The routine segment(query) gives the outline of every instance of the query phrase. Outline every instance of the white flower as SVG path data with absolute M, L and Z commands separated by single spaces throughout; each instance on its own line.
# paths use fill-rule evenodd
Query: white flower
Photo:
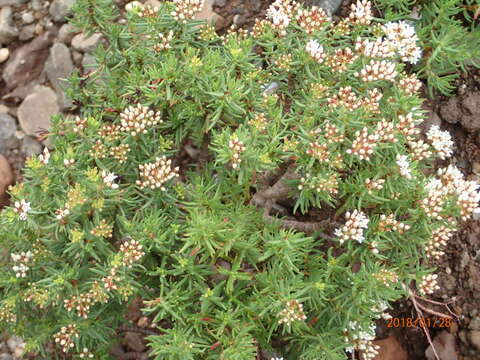
M 319 44 L 317 40 L 311 40 L 307 43 L 306 48 L 306 50 L 312 58 L 313 58 L 319 63 L 323 62 L 326 56 L 324 52 L 323 46 Z
M 16 201 L 14 204 L 14 211 L 19 214 L 20 220 L 25 221 L 27 218 L 27 213 L 31 210 L 31 206 L 30 202 L 26 202 L 23 198 L 21 201 Z
M 104 183 L 108 185 L 109 187 L 113 189 L 117 189 L 119 186 L 119 185 L 114 183 L 114 182 L 118 177 L 118 176 L 111 172 L 105 171 L 107 170 L 102 170 L 102 176 Z
M 400 174 L 404 177 L 408 179 L 412 179 L 412 176 L 410 171 L 408 159 L 406 155 L 400 155 L 398 154 L 396 158 L 396 164 L 399 166 L 400 170 Z
M 360 243 L 362 243 L 364 239 L 363 229 L 366 229 L 368 226 L 369 220 L 363 212 L 359 212 L 358 210 L 354 210 L 352 213 L 348 212 L 346 214 L 346 222 L 344 226 L 340 228 L 335 230 L 335 235 L 339 237 L 340 243 L 343 244 L 346 240 L 350 239 L 355 240 Z
M 413 26 L 403 21 L 397 22 L 389 22 L 382 26 L 382 28 L 386 36 L 391 48 L 395 50 L 402 60 L 414 64 L 418 62 L 422 54 L 420 47 L 417 46 L 418 39 Z
M 43 152 L 44 153 L 39 155 L 39 159 L 42 164 L 47 165 L 49 161 L 50 157 L 50 155 L 49 151 L 47 147 L 45 147 Z
M 432 125 L 427 133 L 427 137 L 431 142 L 434 148 L 438 153 L 440 158 L 443 160 L 451 156 L 452 154 L 452 150 L 453 142 L 450 135 L 448 131 L 441 131 L 438 125 Z

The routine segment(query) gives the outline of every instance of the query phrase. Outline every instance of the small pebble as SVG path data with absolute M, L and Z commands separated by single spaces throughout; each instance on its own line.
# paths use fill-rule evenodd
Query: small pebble
M 27 12 L 23 14 L 22 15 L 22 20 L 25 24 L 29 24 L 33 22 L 35 19 L 33 15 L 31 13 Z
M 10 53 L 8 48 L 1 48 L 0 51 L 0 63 L 1 63 L 5 62 L 8 58 Z
M 451 274 L 452 272 L 451 268 L 450 267 L 446 267 L 445 271 L 447 274 Z

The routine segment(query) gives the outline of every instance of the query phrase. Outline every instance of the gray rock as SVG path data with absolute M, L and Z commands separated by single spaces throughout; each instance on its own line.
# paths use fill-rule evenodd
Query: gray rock
M 0 64 L 4 62 L 8 59 L 10 52 L 8 48 L 0 48 Z
M 7 145 L 11 138 L 14 137 L 17 125 L 15 119 L 11 116 L 5 113 L 0 113 L 0 153 L 4 153 L 8 147 Z
M 42 0 L 32 0 L 31 2 L 31 6 L 33 10 L 38 11 L 42 10 L 43 6 L 42 4 Z
M 0 355 L 0 360 L 15 360 L 13 356 L 9 354 L 5 353 L 1 354 Z
M 71 106 L 72 104 L 71 100 L 65 95 L 64 90 L 68 87 L 68 83 L 63 79 L 67 79 L 72 74 L 74 67 L 70 51 L 66 45 L 62 43 L 55 43 L 50 50 L 50 55 L 45 65 L 45 69 L 47 76 L 58 95 L 59 100 L 59 104 L 62 110 Z
M 11 6 L 15 6 L 13 7 L 19 6 L 27 2 L 29 0 L 0 0 L 0 7 Z
M 38 131 L 43 130 L 48 130 L 51 124 L 50 120 L 52 116 L 58 114 L 60 111 L 57 101 L 57 96 L 53 90 L 44 86 L 37 86 L 34 90 L 34 92 L 27 96 L 18 109 L 18 117 L 21 128 L 27 135 L 36 136 Z
M 7 6 L 0 9 L 0 44 L 7 45 L 17 38 L 19 33 L 13 22 L 13 11 L 11 7 Z
M 62 43 L 69 44 L 71 43 L 71 41 L 78 31 L 76 27 L 72 25 L 67 23 L 67 24 L 62 25 L 58 32 L 57 41 Z
M 49 54 L 48 48 L 51 44 L 55 36 L 55 32 L 49 31 L 31 41 L 15 50 L 11 55 L 3 71 L 3 78 L 8 88 L 11 89 L 25 84 L 32 81 L 40 75 L 43 69 L 44 63 Z
M 226 5 L 227 1 L 228 0 L 215 0 L 213 4 L 214 5 L 220 7 L 222 7 Z
M 472 330 L 476 330 L 480 331 L 480 317 L 477 316 L 477 317 L 472 318 L 468 326 L 468 328 Z
M 279 84 L 276 82 L 271 82 L 271 83 L 261 86 L 262 90 L 262 95 L 270 95 L 276 93 L 279 87 Z
M 54 0 L 51 4 L 49 10 L 50 13 L 54 21 L 62 21 L 66 18 L 64 17 L 71 15 L 71 11 L 74 4 L 75 4 L 76 0 Z
M 27 157 L 31 157 L 33 155 L 37 155 L 41 153 L 43 149 L 43 145 L 38 141 L 32 137 L 28 136 L 25 136 L 22 141 L 21 150 Z
M 35 24 L 31 24 L 23 27 L 22 28 L 19 35 L 19 40 L 23 41 L 27 41 L 32 39 L 35 35 L 35 29 L 36 25 Z
M 73 52 L 72 50 L 72 55 L 73 61 L 75 65 L 75 66 L 80 67 L 82 64 L 83 54 L 79 52 L 74 50 Z
M 26 24 L 31 24 L 35 19 L 31 12 L 27 12 L 22 14 L 22 21 Z
M 95 50 L 99 43 L 102 37 L 102 35 L 98 33 L 94 33 L 92 36 L 88 37 L 83 33 L 80 33 L 73 37 L 71 45 L 76 50 L 84 53 L 87 52 L 92 52 Z
M 311 0 L 309 1 L 305 1 L 305 4 L 315 6 L 322 8 L 326 11 L 329 16 L 331 16 L 336 13 L 342 3 L 342 0 Z
M 39 78 L 31 81 L 24 85 L 17 87 L 11 92 L 3 96 L 2 99 L 17 104 L 24 100 L 28 95 L 32 93 L 34 88 L 47 80 L 44 72 L 43 71 Z
M 94 55 L 90 54 L 86 54 L 83 56 L 82 63 L 82 67 L 87 71 L 91 69 L 96 68 L 98 64 L 96 59 Z
M 7 341 L 7 345 L 11 352 L 15 351 L 17 347 L 18 347 L 25 343 L 24 342 L 20 337 L 13 335 L 15 336 L 11 336 Z
M 470 331 L 468 334 L 468 338 L 470 342 L 476 349 L 476 350 L 480 351 L 480 331 L 474 330 L 475 331 Z

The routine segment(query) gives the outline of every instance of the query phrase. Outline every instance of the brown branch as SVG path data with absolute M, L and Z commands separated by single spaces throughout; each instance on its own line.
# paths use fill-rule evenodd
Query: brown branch
M 264 211 L 264 216 L 265 220 L 270 221 L 280 221 L 281 228 L 290 229 L 294 229 L 298 231 L 308 233 L 312 233 L 325 227 L 331 224 L 329 220 L 325 220 L 318 222 L 304 222 L 293 220 L 280 219 L 270 215 L 270 211 L 273 205 L 273 200 L 266 200 Z
M 423 318 L 424 317 L 423 313 L 420 309 L 418 302 L 416 300 L 414 292 L 407 287 L 403 282 L 402 285 L 403 289 L 408 291 L 410 300 L 411 300 L 416 311 L 419 316 L 419 318 Z M 420 325 L 425 334 L 430 345 L 437 360 L 441 360 L 436 350 L 430 335 L 428 328 L 425 323 L 425 322 L 420 321 Z
M 285 173 L 275 184 L 263 190 L 258 191 L 252 198 L 250 202 L 251 204 L 259 206 L 264 206 L 267 200 L 271 200 L 273 202 L 283 197 L 286 197 L 291 190 L 291 187 L 286 185 L 283 180 L 291 180 L 298 179 L 298 175 L 294 171 L 294 167 L 290 166 Z
M 414 297 L 423 301 L 433 304 L 443 306 L 445 306 L 449 312 L 451 314 L 458 319 L 459 317 L 459 315 L 455 314 L 449 307 L 448 305 L 458 300 L 457 298 L 453 298 L 453 299 L 447 302 L 440 302 L 429 299 L 424 298 L 419 296 L 415 294 L 413 294 Z

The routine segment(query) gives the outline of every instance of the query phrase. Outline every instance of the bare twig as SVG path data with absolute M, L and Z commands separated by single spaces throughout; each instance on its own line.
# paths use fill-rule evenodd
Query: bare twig
M 424 298 L 419 296 L 415 294 L 413 294 L 414 297 L 421 300 L 429 303 L 446 307 L 450 314 L 451 314 L 456 318 L 458 319 L 460 317 L 452 311 L 449 307 L 448 305 L 458 300 L 457 298 L 454 298 L 447 302 L 440 302 L 429 299 Z
M 424 307 L 419 306 L 414 293 L 406 284 L 402 283 L 402 285 L 403 289 L 408 291 L 410 300 L 411 300 L 416 311 L 420 318 L 424 317 L 423 313 L 421 310 L 422 307 L 425 311 Z M 436 350 L 430 335 L 428 328 L 425 323 L 426 322 L 420 321 L 420 325 L 425 334 L 434 354 L 437 360 L 441 360 Z

